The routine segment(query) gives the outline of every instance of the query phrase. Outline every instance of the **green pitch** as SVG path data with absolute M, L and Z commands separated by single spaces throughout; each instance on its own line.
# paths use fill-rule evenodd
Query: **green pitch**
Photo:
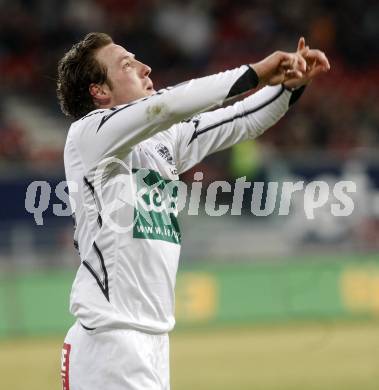
M 245 328 L 212 329 L 200 331 L 182 331 L 171 334 L 171 366 L 172 390 L 271 390 L 275 389 L 279 390 L 336 390 L 377 389 L 379 381 L 379 323 L 356 323 L 344 324 L 314 324 Z M 16 390 L 49 390 L 60 389 L 59 376 L 59 359 L 61 342 L 60 338 L 48 339 L 23 339 L 0 342 L 0 388 Z

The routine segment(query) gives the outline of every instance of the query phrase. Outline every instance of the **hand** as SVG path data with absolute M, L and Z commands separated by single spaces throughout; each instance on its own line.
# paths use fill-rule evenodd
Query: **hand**
M 278 85 L 290 80 L 301 80 L 306 71 L 307 65 L 306 61 L 300 51 L 292 53 L 277 51 L 256 64 L 251 64 L 252 67 L 258 75 L 260 86 L 271 85 Z
M 303 57 L 306 62 L 306 70 L 301 77 L 296 77 L 288 78 L 283 84 L 288 88 L 297 88 L 304 85 L 308 84 L 311 80 L 322 72 L 326 72 L 330 70 L 330 65 L 328 60 L 324 53 L 320 50 L 312 49 L 305 45 L 305 40 L 302 36 L 298 41 L 297 53 Z

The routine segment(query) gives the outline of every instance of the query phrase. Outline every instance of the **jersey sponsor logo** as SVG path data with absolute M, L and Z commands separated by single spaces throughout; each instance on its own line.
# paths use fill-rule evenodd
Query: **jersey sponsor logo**
M 174 160 L 170 153 L 168 148 L 164 145 L 161 143 L 160 143 L 155 146 L 155 149 L 161 157 L 165 159 L 169 164 L 174 165 Z
M 66 343 L 63 344 L 61 359 L 61 370 L 62 386 L 62 390 L 70 390 L 69 381 L 69 369 L 70 359 L 71 345 Z
M 149 170 L 147 175 L 144 176 L 142 180 L 137 180 L 137 191 L 143 194 L 138 197 L 138 203 L 135 205 L 134 214 L 133 238 L 161 240 L 178 244 L 181 242 L 181 235 L 177 217 L 177 207 L 178 189 L 173 181 L 163 179 L 158 172 Z

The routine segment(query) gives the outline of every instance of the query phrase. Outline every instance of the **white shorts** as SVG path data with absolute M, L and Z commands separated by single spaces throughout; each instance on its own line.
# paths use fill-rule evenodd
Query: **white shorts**
M 69 331 L 65 339 L 62 354 L 62 369 L 61 373 L 63 384 L 63 390 L 169 390 L 169 339 L 167 334 L 159 335 L 151 335 L 134 330 L 118 329 L 92 334 L 84 329 L 77 322 Z

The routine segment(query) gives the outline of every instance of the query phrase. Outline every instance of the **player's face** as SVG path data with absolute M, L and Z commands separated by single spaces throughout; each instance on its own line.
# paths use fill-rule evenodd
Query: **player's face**
M 108 79 L 111 81 L 112 89 L 106 88 L 106 93 L 110 93 L 110 106 L 128 103 L 135 100 L 151 95 L 156 91 L 153 88 L 153 84 L 149 76 L 151 68 L 136 59 L 133 53 L 128 52 L 126 49 L 118 45 L 112 43 L 100 49 L 96 54 L 96 59 L 106 66 Z

